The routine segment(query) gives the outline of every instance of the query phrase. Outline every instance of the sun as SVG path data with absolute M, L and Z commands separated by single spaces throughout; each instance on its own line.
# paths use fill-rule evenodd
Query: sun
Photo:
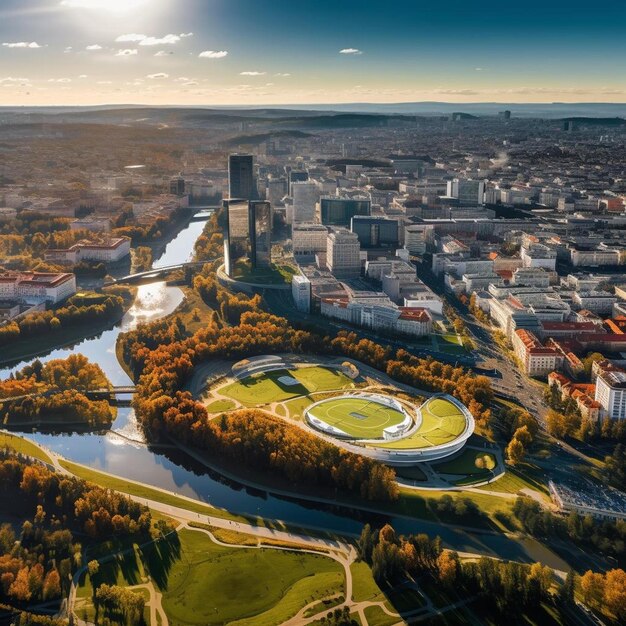
M 124 13 L 133 11 L 143 7 L 149 4 L 151 0 L 61 0 L 61 5 L 65 7 L 102 11 L 112 13 Z

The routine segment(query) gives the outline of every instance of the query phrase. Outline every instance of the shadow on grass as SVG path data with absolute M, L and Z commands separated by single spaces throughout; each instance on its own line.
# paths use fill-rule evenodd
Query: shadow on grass
M 146 546 L 141 551 L 141 556 L 143 565 L 146 571 L 161 591 L 167 589 L 169 573 L 174 563 L 180 559 L 181 551 L 180 539 L 177 532 L 172 532 L 164 538 Z

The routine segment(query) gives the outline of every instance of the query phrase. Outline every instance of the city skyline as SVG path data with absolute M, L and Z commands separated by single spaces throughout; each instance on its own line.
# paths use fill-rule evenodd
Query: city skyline
M 626 16 L 626 7 L 620 2 L 605 2 L 601 12 L 592 12 L 581 2 L 531 0 L 522 6 L 509 6 L 489 0 L 479 8 L 457 0 L 440 7 L 400 0 L 382 10 L 378 3 L 309 1 L 299 3 L 208 0 L 36 0 L 5 0 L 0 11 L 0 105 L 83 105 L 106 104 L 267 105 L 426 101 L 475 102 L 626 102 L 626 83 L 620 79 L 626 68 L 626 48 L 620 30 Z

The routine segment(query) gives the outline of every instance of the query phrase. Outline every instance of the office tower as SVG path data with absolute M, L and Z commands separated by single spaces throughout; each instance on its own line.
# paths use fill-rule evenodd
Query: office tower
M 170 180 L 169 188 L 170 190 L 170 194 L 178 196 L 183 196 L 185 193 L 185 181 L 183 177 L 178 177 Z
M 272 211 L 270 203 L 265 201 L 250 201 L 249 206 L 250 257 L 252 268 L 263 267 L 269 267 L 271 263 L 271 245 Z
M 236 265 L 237 261 L 241 259 L 250 258 L 250 246 L 251 242 L 250 233 L 249 201 L 240 199 L 230 199 L 223 202 L 225 218 L 224 245 L 224 259 L 225 271 L 228 276 L 232 276 Z
M 411 255 L 423 255 L 427 249 L 427 245 L 432 238 L 434 231 L 434 227 L 430 225 L 415 224 L 406 226 L 404 233 L 404 245 Z
M 399 243 L 399 227 L 398 220 L 385 217 L 380 217 L 362 216 L 358 215 L 353 217 L 352 216 L 350 230 L 358 236 L 361 247 L 366 248 L 393 247 L 398 247 Z
M 315 222 L 316 204 L 319 199 L 319 189 L 315 181 L 303 181 L 301 182 L 293 182 L 291 186 L 293 202 L 293 223 L 310 223 Z
M 337 197 L 323 197 L 320 201 L 321 222 L 326 225 L 349 226 L 351 218 L 357 215 L 364 215 L 369 216 L 371 213 L 371 201 L 364 199 L 357 199 Z
M 257 194 L 255 177 L 254 176 L 254 167 L 253 156 L 249 154 L 233 154 L 229 156 L 229 198 L 234 199 L 255 200 Z
M 292 184 L 296 182 L 304 182 L 309 180 L 309 175 L 307 171 L 303 170 L 291 170 L 289 173 L 288 184 L 289 182 L 289 195 L 292 196 Z
M 455 179 L 447 182 L 447 196 L 457 198 L 460 206 L 471 206 L 482 205 L 484 202 L 484 194 L 485 188 L 484 181 L 465 179 Z
M 266 194 L 266 199 L 274 206 L 283 204 L 283 199 L 287 194 L 287 184 L 285 178 L 272 178 L 267 181 Z
M 327 256 L 326 261 L 328 269 L 338 278 L 354 278 L 360 276 L 361 271 L 360 250 L 360 245 L 357 235 L 345 229 L 332 229 L 327 238 Z

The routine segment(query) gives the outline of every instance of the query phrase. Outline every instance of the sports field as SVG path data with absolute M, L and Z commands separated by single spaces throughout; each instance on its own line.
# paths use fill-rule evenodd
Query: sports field
M 246 406 L 254 407 L 274 402 L 280 402 L 319 391 L 331 391 L 355 386 L 351 380 L 341 372 L 321 366 L 306 367 L 280 370 L 256 374 L 235 382 L 220 389 L 222 395 L 233 399 Z
M 413 434 L 408 437 L 394 441 L 387 441 L 376 445 L 381 448 L 406 449 L 424 448 L 441 445 L 451 442 L 463 433 L 466 427 L 466 419 L 462 412 L 448 399 L 435 397 L 429 400 L 421 406 L 422 422 L 420 426 Z
M 401 423 L 405 418 L 402 412 L 366 398 L 350 397 L 332 398 L 324 401 L 309 410 L 309 416 L 316 418 L 356 439 L 373 439 L 382 438 L 384 429 Z

